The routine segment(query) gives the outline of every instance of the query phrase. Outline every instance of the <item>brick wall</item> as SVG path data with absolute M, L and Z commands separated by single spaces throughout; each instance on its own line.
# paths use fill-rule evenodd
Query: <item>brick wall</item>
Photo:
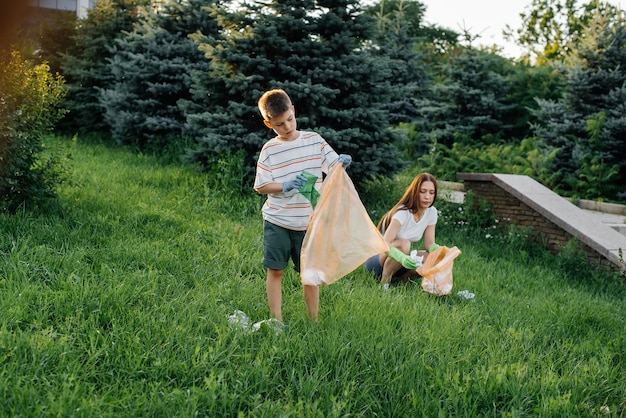
M 529 228 L 536 241 L 548 249 L 551 253 L 556 253 L 575 237 L 552 222 L 491 181 L 479 181 L 464 179 L 465 191 L 472 191 L 474 195 L 474 204 L 478 207 L 480 200 L 487 201 L 500 223 L 518 225 L 524 228 Z M 578 247 L 593 261 L 606 268 L 615 268 L 615 265 L 593 249 L 578 240 Z

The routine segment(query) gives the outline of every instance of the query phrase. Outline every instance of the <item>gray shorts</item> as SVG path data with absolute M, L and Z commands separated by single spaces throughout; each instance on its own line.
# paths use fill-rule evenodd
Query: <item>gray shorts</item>
M 283 270 L 287 267 L 289 259 L 291 258 L 296 272 L 300 272 L 300 258 L 302 245 L 306 231 L 300 231 L 290 230 L 266 221 L 264 221 L 263 229 L 264 231 L 263 243 L 264 249 L 263 265 L 267 268 L 278 270 Z
M 371 257 L 365 261 L 364 265 L 365 269 L 373 275 L 376 279 L 380 280 L 382 277 L 383 268 L 379 260 L 379 256 L 378 254 Z M 393 274 L 392 278 L 391 283 L 395 283 L 403 275 L 409 270 L 401 266 L 399 270 Z

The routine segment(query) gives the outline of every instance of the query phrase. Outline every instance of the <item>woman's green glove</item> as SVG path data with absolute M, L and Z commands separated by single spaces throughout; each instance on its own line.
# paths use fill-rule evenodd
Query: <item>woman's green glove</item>
M 388 252 L 388 256 L 402 265 L 406 269 L 412 270 L 417 268 L 417 263 L 409 255 L 405 254 L 401 251 L 395 247 L 391 247 Z
M 428 252 L 431 253 L 433 252 L 440 247 L 441 247 L 441 246 L 435 243 L 433 244 L 429 247 Z

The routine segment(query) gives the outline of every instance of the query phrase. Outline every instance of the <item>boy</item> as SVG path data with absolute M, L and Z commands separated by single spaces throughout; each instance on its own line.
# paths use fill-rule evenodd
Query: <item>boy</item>
M 298 131 L 293 104 L 285 91 L 278 89 L 265 92 L 258 101 L 258 106 L 266 126 L 274 131 L 277 136 L 265 143 L 258 158 L 254 188 L 258 193 L 267 195 L 267 199 L 262 209 L 264 224 L 264 252 L 263 265 L 267 268 L 266 293 L 271 314 L 282 323 L 282 294 L 281 283 L 284 271 L 288 264 L 289 258 L 293 261 L 295 270 L 299 273 L 301 248 L 312 209 L 311 202 L 297 190 L 307 182 L 301 172 L 306 171 L 318 177 L 316 188 L 320 187 L 322 180 L 322 173 L 327 173 L 331 166 L 340 161 L 346 168 L 351 162 L 351 157 L 347 155 L 338 155 L 319 134 L 312 132 Z M 317 322 L 319 302 L 319 287 L 305 285 L 303 291 L 308 317 Z

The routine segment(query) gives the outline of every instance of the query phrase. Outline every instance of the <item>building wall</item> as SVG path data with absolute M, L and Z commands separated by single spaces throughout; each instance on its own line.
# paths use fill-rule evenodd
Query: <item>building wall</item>
M 29 0 L 29 6 L 34 7 L 48 9 L 76 12 L 79 18 L 83 18 L 87 17 L 87 12 L 89 8 L 93 8 L 96 0 Z

